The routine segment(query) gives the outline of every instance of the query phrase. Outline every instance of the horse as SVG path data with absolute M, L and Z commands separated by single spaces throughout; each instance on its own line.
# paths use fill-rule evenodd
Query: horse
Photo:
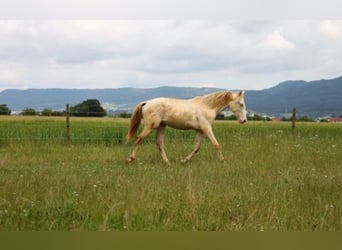
M 243 124 L 247 121 L 246 108 L 244 97 L 245 91 L 236 92 L 221 91 L 202 96 L 197 96 L 191 99 L 178 99 L 162 97 L 156 98 L 141 102 L 135 107 L 132 114 L 127 135 L 127 140 L 126 144 L 129 143 L 136 133 L 140 125 L 142 119 L 144 119 L 144 127 L 142 131 L 136 138 L 131 155 L 127 158 L 127 162 L 135 161 L 138 148 L 143 139 L 149 135 L 153 130 L 157 129 L 157 146 L 160 152 L 162 158 L 165 163 L 170 164 L 164 149 L 164 133 L 166 126 L 181 130 L 191 129 L 196 130 L 195 143 L 194 147 L 191 153 L 185 157 L 181 162 L 184 163 L 191 160 L 195 154 L 199 151 L 203 135 L 207 136 L 213 145 L 217 152 L 219 160 L 223 161 L 224 157 L 220 149 L 220 146 L 212 130 L 212 125 L 218 113 L 228 107 L 234 113 L 237 118 L 239 123 Z

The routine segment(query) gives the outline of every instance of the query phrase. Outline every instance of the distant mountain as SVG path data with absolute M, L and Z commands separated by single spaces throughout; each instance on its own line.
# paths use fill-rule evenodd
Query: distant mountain
M 0 104 L 7 104 L 12 111 L 20 111 L 25 108 L 33 108 L 37 110 L 41 110 L 45 108 L 58 109 L 64 109 L 66 104 L 74 105 L 87 99 L 94 98 L 98 99 L 107 110 L 125 110 L 130 111 L 135 105 L 141 101 L 162 96 L 166 97 L 185 98 L 191 98 L 195 96 L 203 95 L 222 90 L 215 88 L 170 87 L 159 87 L 146 89 L 136 88 L 98 89 L 91 90 L 89 89 L 34 89 L 20 90 L 10 89 L 0 92 Z M 291 111 L 293 107 L 297 108 L 299 115 L 308 115 L 311 117 L 316 117 L 333 114 L 338 116 L 342 115 L 342 77 L 330 80 L 321 80 L 308 82 L 304 81 L 289 81 L 283 82 L 271 88 L 257 91 L 253 90 L 246 91 L 246 103 L 249 110 L 259 113 L 277 116 L 282 116 L 286 113 Z
M 328 115 L 342 115 L 342 77 L 330 80 L 322 80 L 306 82 L 307 81 L 289 81 L 283 82 L 271 88 L 259 91 L 248 91 L 248 95 L 246 97 L 246 103 L 248 100 L 249 107 L 257 112 L 277 115 L 280 116 L 284 113 L 290 112 L 294 106 L 301 115 L 308 115 L 311 117 L 318 117 Z
M 11 110 L 21 110 L 25 108 L 33 108 L 39 110 L 46 108 L 57 109 L 64 109 L 66 104 L 74 105 L 87 99 L 94 98 L 99 100 L 101 104 L 108 107 L 111 109 L 131 110 L 138 102 L 161 96 L 167 97 L 184 98 L 191 98 L 198 95 L 203 95 L 217 91 L 220 89 L 212 88 L 173 87 L 159 87 L 157 88 L 149 88 L 145 89 L 137 88 L 100 89 L 32 89 L 22 90 L 10 89 L 0 92 L 0 104 L 7 104 Z

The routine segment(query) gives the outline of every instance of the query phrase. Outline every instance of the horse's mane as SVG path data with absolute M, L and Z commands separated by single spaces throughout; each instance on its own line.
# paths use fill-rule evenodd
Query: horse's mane
M 225 91 L 221 91 L 223 92 L 217 92 L 203 96 L 198 96 L 194 98 L 197 102 L 200 102 L 213 109 L 218 110 L 225 108 L 233 98 L 233 94 L 231 92 Z

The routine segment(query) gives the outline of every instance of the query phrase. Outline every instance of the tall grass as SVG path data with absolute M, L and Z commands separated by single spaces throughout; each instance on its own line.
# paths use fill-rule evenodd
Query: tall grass
M 155 144 L 153 135 L 140 147 L 136 161 L 126 165 L 125 158 L 129 155 L 132 145 L 124 145 L 128 121 L 109 119 L 73 119 L 71 124 L 72 134 L 71 143 L 65 146 L 65 121 L 60 119 L 29 119 L 9 118 L 0 120 L 0 230 L 188 230 L 275 230 L 279 231 L 296 230 L 341 230 L 342 186 L 342 166 L 340 161 L 342 140 L 341 125 L 333 124 L 298 124 L 294 135 L 288 123 L 248 123 L 242 126 L 232 122 L 216 122 L 214 131 L 227 161 L 220 162 L 209 140 L 204 140 L 202 148 L 192 161 L 184 165 L 179 162 L 193 148 L 194 132 L 167 129 L 165 148 L 172 165 L 167 167 L 162 161 Z

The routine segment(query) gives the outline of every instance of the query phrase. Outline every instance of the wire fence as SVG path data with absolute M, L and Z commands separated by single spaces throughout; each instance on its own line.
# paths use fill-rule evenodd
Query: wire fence
M 14 116 L 6 117 L 0 116 L 0 147 L 12 144 L 16 145 L 26 143 L 48 145 L 84 145 L 88 144 L 95 145 L 124 145 L 126 142 L 126 136 L 129 124 L 129 119 L 115 118 L 103 117 L 105 118 L 87 118 L 69 117 L 69 133 L 68 129 L 66 117 L 22 117 Z M 257 135 L 260 138 L 273 136 L 275 138 L 288 137 L 294 135 L 293 139 L 303 136 L 309 136 L 309 138 L 315 138 L 319 135 L 321 137 L 333 138 L 341 136 L 341 127 L 337 124 L 321 124 L 313 123 L 307 124 L 301 123 L 295 127 L 295 132 L 294 134 L 290 123 L 271 123 L 261 122 L 249 123 L 246 125 L 240 125 L 235 121 L 218 121 L 214 123 L 213 129 L 216 136 L 220 143 L 227 143 L 235 139 L 240 141 L 249 140 Z M 191 130 L 180 130 L 167 128 L 165 132 L 165 143 L 181 144 L 185 143 L 189 145 L 193 143 L 195 135 L 195 131 Z M 143 143 L 156 143 L 156 134 L 154 132 L 144 140 Z M 140 126 L 139 133 L 143 126 Z
M 18 119 L 16 120 L 0 121 L 0 144 L 11 143 L 25 143 L 23 142 L 40 143 L 44 142 L 49 144 L 72 143 L 95 143 L 118 144 L 124 143 L 125 133 L 126 135 L 127 126 L 113 122 L 100 122 L 98 124 L 94 121 L 80 120 L 73 121 L 71 118 L 68 124 L 63 118 L 59 119 L 39 118 L 26 119 L 22 121 Z
M 71 112 L 65 112 L 66 116 L 51 117 L 43 116 L 0 116 L 0 146 L 7 145 L 12 143 L 53 144 L 51 145 L 62 144 L 91 144 L 118 145 L 126 143 L 126 136 L 129 125 L 129 119 L 125 118 L 110 117 L 94 118 L 84 118 L 72 116 Z M 221 142 L 228 141 L 233 137 L 239 137 L 250 138 L 257 133 L 263 136 L 268 136 L 272 134 L 289 136 L 289 134 L 306 129 L 312 130 L 312 132 L 315 136 L 317 127 L 305 127 L 301 124 L 299 128 L 296 125 L 294 118 L 292 126 L 287 123 L 280 123 L 275 126 L 270 123 L 263 123 L 263 126 L 255 125 L 241 126 L 235 121 L 218 121 L 214 123 L 214 133 Z M 165 133 L 166 141 L 170 142 L 183 143 L 193 142 L 195 134 L 194 130 L 186 130 L 166 129 Z M 156 137 L 155 132 L 145 139 L 143 143 L 155 143 Z M 341 128 L 332 126 L 323 133 L 335 134 L 335 130 Z M 142 128 L 141 125 L 138 134 Z
M 101 144 L 110 145 L 125 144 L 130 119 L 104 117 L 104 118 L 55 117 L 43 117 L 39 116 L 23 117 L 7 117 L 5 118 L 0 116 L 0 146 L 15 143 L 31 143 L 35 144 L 39 143 L 52 144 Z M 189 139 L 193 140 L 194 131 L 171 130 L 166 130 L 166 137 L 183 141 Z M 144 140 L 144 143 L 155 143 L 155 135 L 152 134 Z M 142 125 L 138 132 L 142 129 Z

